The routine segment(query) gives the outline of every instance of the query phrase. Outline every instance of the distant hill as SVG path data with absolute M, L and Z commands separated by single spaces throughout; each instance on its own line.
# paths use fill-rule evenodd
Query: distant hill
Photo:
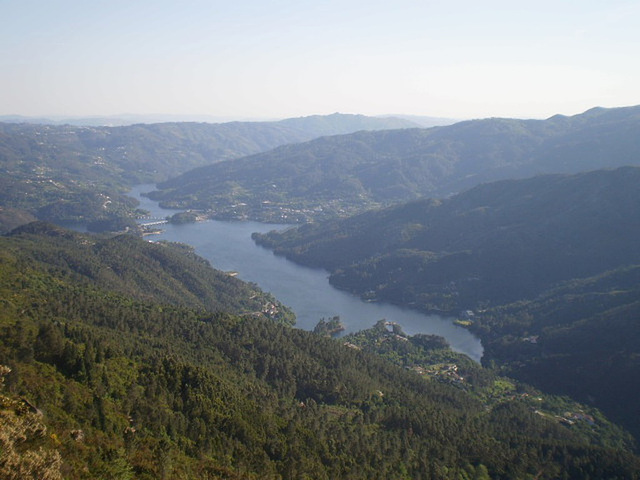
M 222 123 L 239 120 L 232 118 L 219 117 L 208 115 L 172 115 L 152 114 L 148 115 L 142 114 L 122 114 L 120 115 L 92 116 L 76 116 L 72 117 L 62 116 L 43 116 L 5 115 L 0 116 L 0 122 L 7 123 L 41 124 L 48 125 L 63 125 L 84 126 L 103 127 L 124 126 L 138 124 L 167 123 L 174 122 L 195 122 Z
M 388 117 L 400 118 L 406 120 L 413 122 L 419 125 L 423 128 L 429 128 L 437 126 L 442 126 L 451 125 L 459 122 L 464 120 L 461 118 L 457 118 L 457 119 L 445 117 L 438 117 L 418 115 L 410 115 L 400 114 L 398 115 L 388 115 Z
M 56 159 L 70 155 L 84 159 L 90 166 L 97 161 L 106 162 L 133 177 L 139 176 L 143 179 L 162 179 L 195 167 L 272 149 L 280 145 L 305 141 L 321 136 L 341 134 L 363 130 L 416 127 L 416 123 L 395 118 L 378 118 L 359 115 L 334 114 L 327 116 L 313 116 L 270 122 L 234 122 L 213 124 L 209 123 L 182 122 L 143 124 L 113 127 L 50 125 L 15 123 L 0 124 L 0 145 L 3 158 L 24 155 Z
M 597 108 L 573 117 L 554 116 L 546 120 L 491 119 L 467 121 L 444 127 L 366 132 L 323 138 L 300 144 L 283 146 L 268 152 L 193 170 L 160 185 L 161 190 L 152 196 L 170 206 L 210 209 L 215 217 L 249 218 L 266 221 L 297 222 L 348 215 L 371 208 L 428 196 L 447 196 L 484 182 L 512 178 L 522 178 L 544 173 L 572 173 L 595 169 L 640 164 L 640 107 L 610 109 Z
M 123 218 L 132 216 L 133 204 L 121 194 L 134 184 L 154 182 L 196 167 L 271 149 L 279 145 L 304 141 L 323 135 L 350 132 L 366 129 L 399 128 L 416 125 L 408 121 L 396 119 L 380 119 L 355 115 L 335 115 L 292 119 L 279 122 L 236 122 L 220 124 L 192 123 L 168 123 L 114 127 L 87 127 L 8 123 L 0 124 L 0 206 L 20 210 L 43 220 L 58 222 L 84 222 L 98 219 L 114 230 L 124 229 L 128 224 Z M 11 230 L 20 215 L 13 215 L 5 225 L 0 224 L 0 232 Z
M 129 126 L 139 124 L 178 123 L 206 123 L 210 124 L 235 123 L 289 123 L 293 123 L 301 126 L 303 130 L 311 130 L 310 124 L 316 120 L 326 118 L 333 119 L 325 123 L 330 124 L 336 120 L 348 128 L 330 127 L 326 134 L 336 134 L 359 130 L 414 127 L 419 126 L 427 127 L 455 123 L 456 120 L 438 117 L 402 115 L 389 115 L 370 117 L 362 115 L 336 113 L 329 115 L 316 115 L 286 119 L 222 117 L 213 115 L 183 114 L 130 114 L 99 116 L 71 117 L 57 116 L 46 117 L 46 116 L 37 117 L 18 115 L 0 115 L 0 123 L 12 123 L 101 127 Z

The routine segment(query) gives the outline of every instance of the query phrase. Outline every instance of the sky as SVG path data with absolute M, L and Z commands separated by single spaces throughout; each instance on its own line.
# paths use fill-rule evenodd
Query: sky
M 286 118 L 338 112 L 370 115 L 401 114 L 457 118 L 515 117 L 520 118 L 545 118 L 558 113 L 572 116 L 595 106 L 614 107 L 640 104 L 640 1 L 616 0 L 506 0 L 382 0 L 0 0 L 0 115 L 51 116 L 90 116 L 132 114 L 208 115 L 236 119 Z

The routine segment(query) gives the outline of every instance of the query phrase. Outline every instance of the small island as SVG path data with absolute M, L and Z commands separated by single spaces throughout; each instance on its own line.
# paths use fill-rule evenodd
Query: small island
M 187 210 L 189 211 L 180 212 L 173 215 L 169 217 L 167 217 L 167 221 L 172 224 L 181 224 L 192 223 L 205 220 L 206 218 L 203 214 L 193 210 Z
M 319 335 L 330 337 L 335 336 L 345 330 L 345 328 L 341 321 L 339 316 L 335 316 L 328 320 L 327 321 L 324 317 L 320 319 L 314 328 L 313 332 Z

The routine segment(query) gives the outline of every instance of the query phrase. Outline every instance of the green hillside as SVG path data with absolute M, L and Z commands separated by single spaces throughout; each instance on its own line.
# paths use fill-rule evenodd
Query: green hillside
M 0 471 L 4 478 L 182 478 L 215 479 L 266 478 L 459 479 L 482 478 L 640 478 L 640 459 L 632 453 L 629 438 L 600 415 L 572 404 L 573 412 L 595 422 L 596 436 L 587 422 L 569 426 L 548 413 L 547 399 L 534 411 L 522 389 L 491 402 L 455 385 L 399 367 L 362 347 L 356 348 L 253 315 L 217 314 L 197 303 L 173 301 L 154 288 L 156 283 L 183 287 L 183 292 L 196 291 L 198 283 L 175 264 L 192 265 L 195 277 L 204 277 L 211 268 L 185 251 L 187 259 L 179 259 L 179 250 L 124 236 L 101 240 L 37 223 L 0 240 L 0 331 L 0 375 L 4 379 L 0 396 Z M 222 276 L 210 287 L 209 298 L 227 299 L 224 289 L 248 290 L 229 277 Z M 511 390 L 507 379 L 496 383 L 490 373 L 479 371 L 469 385 L 491 385 L 495 394 Z M 442 342 L 416 339 L 414 355 L 444 355 Z M 244 302 L 228 307 L 243 312 Z
M 448 196 L 484 182 L 513 178 L 523 178 L 542 173 L 574 173 L 588 170 L 639 164 L 637 152 L 640 145 L 640 106 L 614 109 L 594 109 L 572 117 L 555 116 L 546 120 L 488 119 L 467 121 L 444 127 L 367 132 L 323 138 L 300 144 L 283 146 L 268 152 L 193 170 L 162 184 L 153 197 L 168 206 L 204 209 L 217 218 L 247 218 L 265 221 L 293 223 L 347 216 L 367 209 L 415 199 L 424 196 Z
M 201 310 L 237 313 L 250 313 L 265 317 L 268 305 L 275 304 L 277 313 L 268 318 L 289 324 L 296 322 L 293 313 L 270 295 L 231 276 L 212 268 L 209 262 L 196 255 L 191 247 L 183 244 L 145 242 L 130 235 L 122 235 L 109 238 L 101 238 L 69 231 L 53 225 L 40 222 L 34 222 L 12 231 L 3 243 L 3 249 L 20 257 L 26 265 L 42 263 L 67 275 L 75 282 L 104 289 L 142 301 L 148 301 L 188 307 Z

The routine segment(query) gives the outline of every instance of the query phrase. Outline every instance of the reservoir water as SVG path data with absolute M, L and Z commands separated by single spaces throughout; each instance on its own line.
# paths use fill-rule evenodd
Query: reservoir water
M 181 242 L 193 246 L 198 254 L 208 260 L 214 268 L 225 271 L 235 271 L 242 280 L 255 283 L 263 290 L 269 292 L 295 312 L 297 318 L 296 327 L 311 331 L 319 320 L 339 315 L 347 333 L 369 328 L 382 318 L 398 323 L 406 333 L 411 335 L 419 333 L 434 334 L 444 337 L 454 350 L 465 354 L 478 362 L 482 356 L 483 350 L 480 340 L 465 329 L 453 324 L 452 319 L 430 315 L 388 304 L 364 302 L 358 297 L 332 287 L 328 281 L 328 274 L 325 270 L 303 267 L 274 254 L 269 250 L 256 245 L 251 238 L 252 232 L 263 232 L 291 227 L 286 225 L 265 224 L 254 222 L 210 221 L 177 225 L 171 224 L 159 225 L 164 230 L 161 234 L 146 237 L 150 240 L 164 240 Z M 129 194 L 139 200 L 141 208 L 151 212 L 152 217 L 163 218 L 176 212 L 160 208 L 158 203 L 140 195 L 155 189 L 153 185 L 138 185 Z

